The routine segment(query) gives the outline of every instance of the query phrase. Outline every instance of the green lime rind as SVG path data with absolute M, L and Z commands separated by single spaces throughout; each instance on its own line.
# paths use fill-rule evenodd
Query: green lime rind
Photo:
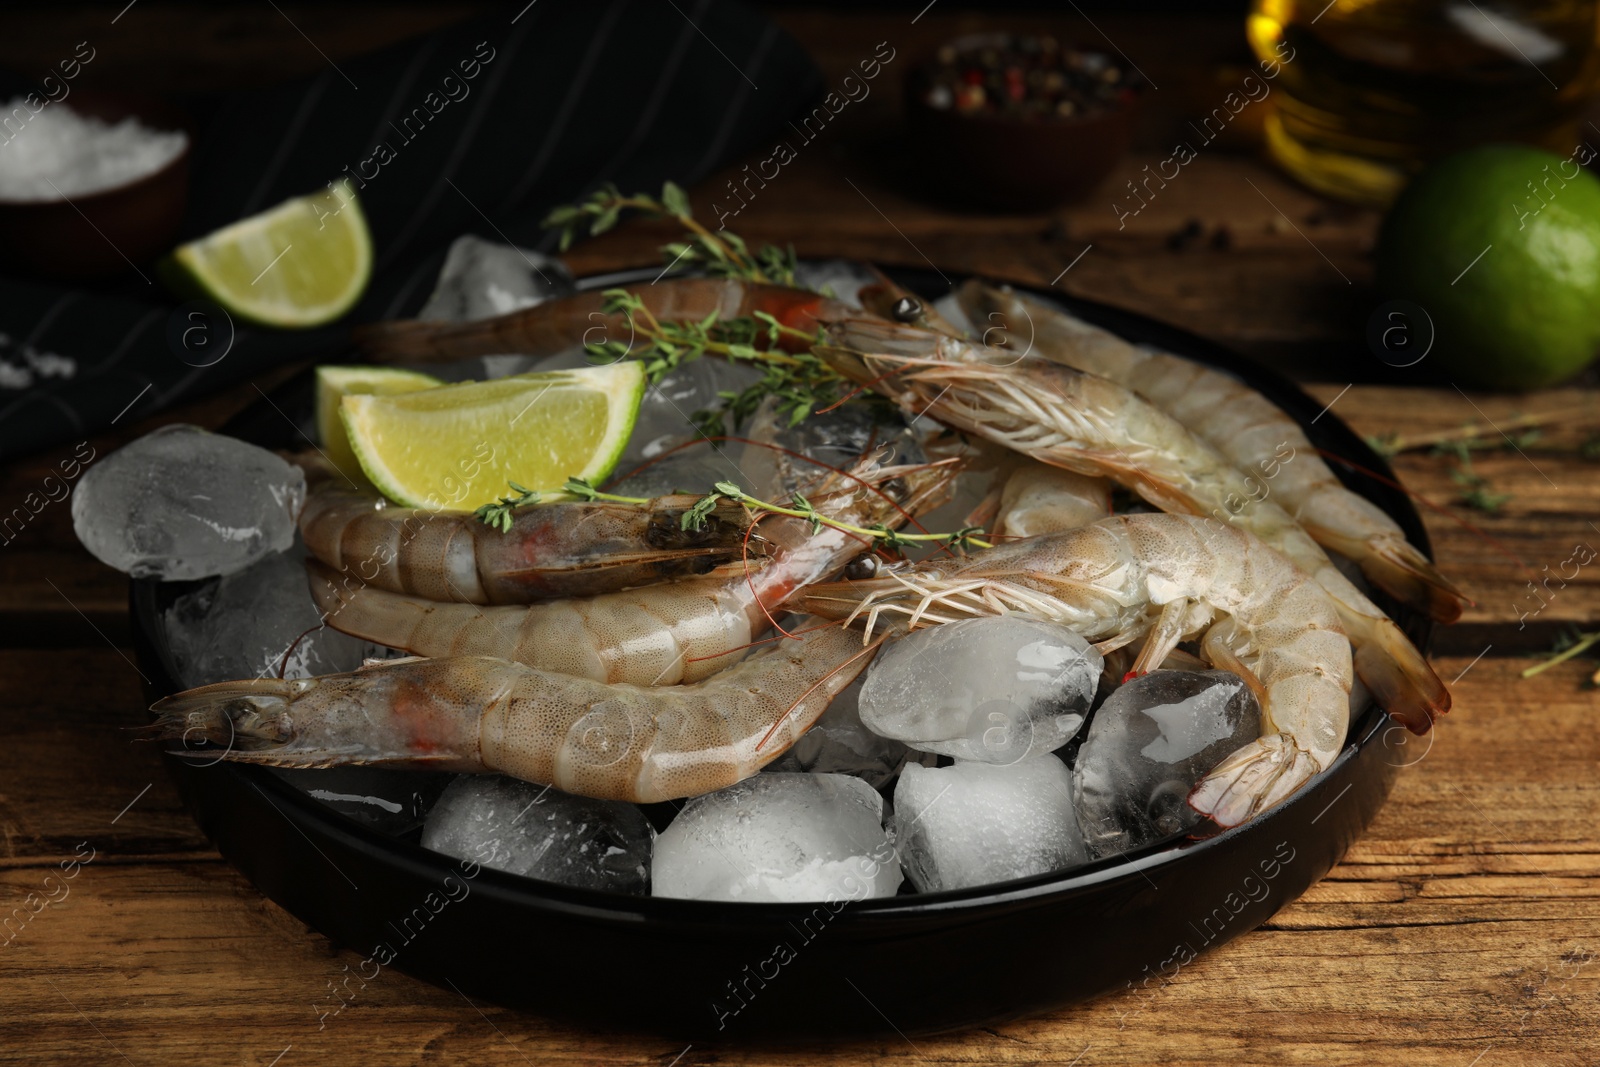
M 1571 159 L 1523 146 L 1491 145 L 1454 154 L 1425 169 L 1400 195 L 1382 226 L 1377 255 L 1377 285 L 1387 296 L 1412 301 L 1424 309 L 1436 333 L 1428 361 L 1462 384 L 1495 389 L 1531 390 L 1555 384 L 1588 366 L 1600 345 L 1600 180 Z
M 320 447 L 325 457 L 347 477 L 359 484 L 366 484 L 366 477 L 352 447 L 340 413 L 341 401 L 345 395 L 360 394 L 384 395 L 438 387 L 445 383 L 433 376 L 409 369 L 366 365 L 343 366 L 323 365 L 316 368 L 316 416 Z
M 597 483 L 610 475 L 623 455 L 634 428 L 647 382 L 642 365 L 629 361 L 598 367 L 536 373 L 386 396 L 350 395 L 341 400 L 340 416 L 364 475 L 388 498 L 405 506 L 448 511 L 471 511 L 508 495 L 510 482 L 553 494 L 572 476 Z
M 179 295 L 213 300 L 240 321 L 277 328 L 307 328 L 329 323 L 346 313 L 362 296 L 370 280 L 373 258 L 371 236 L 355 192 L 343 179 L 321 192 L 290 200 L 182 246 L 158 264 L 158 275 Z

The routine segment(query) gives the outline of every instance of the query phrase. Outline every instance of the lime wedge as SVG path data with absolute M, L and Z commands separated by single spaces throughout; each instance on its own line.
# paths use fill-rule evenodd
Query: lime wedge
M 632 361 L 597 367 L 527 374 L 478 383 L 470 382 L 394 395 L 346 395 L 341 402 L 341 415 L 352 446 L 367 477 L 386 495 L 402 505 L 439 510 L 473 510 L 508 494 L 511 480 L 538 491 L 558 491 L 570 476 L 597 483 L 612 472 L 632 432 L 647 379 L 641 364 Z
M 339 470 L 358 484 L 367 484 L 367 479 L 352 448 L 340 414 L 342 399 L 348 395 L 388 395 L 438 387 L 443 384 L 438 378 L 416 371 L 391 367 L 369 366 L 337 366 L 325 365 L 316 367 L 316 417 L 322 452 Z
M 179 292 L 207 297 L 241 319 L 263 325 L 288 328 L 310 327 L 333 321 L 355 304 L 369 281 L 372 264 L 371 239 L 355 193 L 347 181 L 337 181 L 329 190 L 291 200 L 176 249 L 162 265 L 162 274 Z

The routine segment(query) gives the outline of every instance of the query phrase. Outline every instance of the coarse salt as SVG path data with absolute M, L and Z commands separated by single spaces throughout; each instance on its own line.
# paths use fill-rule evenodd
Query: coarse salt
M 6 102 L 0 124 L 0 201 L 54 201 L 92 194 L 136 181 L 161 169 L 181 153 L 189 140 L 185 132 L 152 130 L 131 116 L 114 123 L 79 114 L 63 103 L 46 104 L 35 112 L 21 96 Z

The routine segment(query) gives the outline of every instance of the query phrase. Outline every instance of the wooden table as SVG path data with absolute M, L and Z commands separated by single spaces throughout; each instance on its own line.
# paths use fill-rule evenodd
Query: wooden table
M 1600 547 L 1600 464 L 1578 450 L 1600 427 L 1600 391 L 1588 386 L 1510 398 L 1407 383 L 1364 350 L 1360 327 L 1379 299 L 1367 288 L 1376 216 L 1320 201 L 1256 161 L 1247 146 L 1210 148 L 1123 230 L 1108 205 L 1122 183 L 1161 156 L 1180 115 L 1204 111 L 1246 61 L 1232 20 L 1097 17 L 1094 22 L 1157 82 L 1139 148 L 1089 202 L 1046 215 L 998 218 L 952 213 L 902 192 L 893 163 L 894 79 L 759 193 L 736 223 L 748 237 L 795 241 L 800 252 L 991 273 L 1101 299 L 1178 323 L 1299 373 L 1312 393 L 1363 434 L 1419 437 L 1541 413 L 1566 413 L 1535 441 L 1473 454 L 1475 471 L 1511 498 L 1492 516 L 1459 505 L 1451 457 L 1407 451 L 1395 463 L 1406 484 L 1432 506 L 1424 513 L 1441 563 L 1477 601 L 1459 625 L 1440 633 L 1434 663 L 1455 693 L 1455 709 L 1418 753 L 1371 830 L 1324 880 L 1260 930 L 1205 956 L 1167 984 L 989 1030 L 805 1050 L 704 1047 L 570 1029 L 387 972 L 322 1029 L 311 1005 L 354 957 L 261 897 L 214 852 L 181 809 L 153 748 L 128 738 L 144 702 L 127 642 L 126 581 L 76 547 L 66 501 L 50 504 L 0 554 L 0 922 L 33 893 L 56 898 L 13 931 L 0 927 L 0 1060 L 16 1062 L 626 1064 L 1074 1063 L 1591 1064 L 1600 1046 L 1600 790 L 1594 782 L 1600 750 L 1593 660 L 1575 660 L 1522 680 L 1564 628 L 1593 628 L 1600 600 L 1600 566 L 1589 566 L 1538 610 L 1529 586 L 1584 543 Z M 791 9 L 777 16 L 817 53 L 831 81 L 881 39 L 907 54 L 986 20 L 935 10 L 911 26 L 908 15 L 825 16 Z M 170 420 L 216 425 L 290 370 L 88 442 L 99 455 Z M 573 253 L 579 272 L 649 261 L 661 231 L 630 225 Z M 160 39 L 226 40 L 228 15 L 182 20 L 155 6 Z M 0 502 L 20 501 L 70 448 L 15 465 L 0 476 Z M 1100 39 L 1081 18 L 1027 17 L 1069 39 Z M 704 211 L 728 175 L 691 191 Z M 412 12 L 416 26 L 445 16 Z

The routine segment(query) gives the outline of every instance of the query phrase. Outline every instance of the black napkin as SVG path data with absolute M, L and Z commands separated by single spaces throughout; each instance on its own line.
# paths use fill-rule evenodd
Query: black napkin
M 0 280 L 0 460 L 85 436 L 292 360 L 338 353 L 352 323 L 412 314 L 427 296 L 450 241 L 463 233 L 545 249 L 553 242 L 537 225 L 548 210 L 608 181 L 625 191 L 657 191 L 666 178 L 689 184 L 752 147 L 821 91 L 818 73 L 798 45 L 762 16 L 726 0 L 521 0 L 513 7 L 325 69 L 310 79 L 221 98 L 204 121 L 194 151 L 185 241 L 346 176 L 354 181 L 375 242 L 374 280 L 357 308 L 334 328 L 293 332 L 237 327 L 228 355 L 205 367 L 223 340 L 192 331 L 223 328 L 185 317 L 145 263 L 144 276 L 97 289 Z

